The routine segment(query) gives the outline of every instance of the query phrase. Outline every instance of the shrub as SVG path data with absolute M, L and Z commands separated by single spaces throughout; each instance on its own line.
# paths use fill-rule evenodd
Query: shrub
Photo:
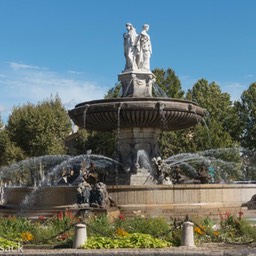
M 80 248 L 89 249 L 101 249 L 106 248 L 104 249 L 119 248 L 163 248 L 172 245 L 168 242 L 157 238 L 153 238 L 151 235 L 138 233 L 134 233 L 132 234 L 128 234 L 127 236 L 117 237 L 119 238 L 99 237 L 92 237 L 87 240 L 87 242 Z

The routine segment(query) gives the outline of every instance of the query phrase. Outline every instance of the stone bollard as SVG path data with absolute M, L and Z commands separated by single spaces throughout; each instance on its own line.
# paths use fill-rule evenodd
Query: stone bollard
M 87 232 L 86 225 L 84 224 L 77 224 L 75 227 L 75 232 L 73 244 L 73 248 L 78 248 L 82 245 L 87 241 Z
M 189 221 L 185 221 L 183 224 L 182 233 L 182 239 L 181 244 L 182 246 L 191 247 L 195 247 L 194 242 L 194 225 L 193 223 Z

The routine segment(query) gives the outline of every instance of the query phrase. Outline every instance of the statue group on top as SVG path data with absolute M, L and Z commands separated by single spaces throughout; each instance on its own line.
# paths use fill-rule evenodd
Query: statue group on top
M 125 69 L 124 71 L 140 70 L 143 71 L 150 71 L 150 59 L 152 52 L 152 48 L 151 44 L 150 37 L 148 34 L 149 26 L 148 24 L 144 24 L 142 30 L 139 35 L 136 32 L 136 30 L 131 23 L 127 23 L 126 26 L 127 32 L 123 34 L 124 40 L 124 53 L 126 60 Z

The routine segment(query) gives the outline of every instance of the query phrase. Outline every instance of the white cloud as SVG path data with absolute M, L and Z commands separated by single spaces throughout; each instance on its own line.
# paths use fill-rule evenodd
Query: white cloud
M 25 69 L 39 69 L 39 67 L 31 65 L 21 64 L 23 63 L 10 62 L 9 64 L 10 68 L 14 70 Z
M 0 113 L 4 111 L 5 111 L 5 107 L 4 106 L 0 104 Z
M 67 72 L 71 74 L 76 74 L 80 75 L 81 74 L 85 74 L 83 72 L 72 70 L 68 70 Z
M 255 75 L 251 74 L 247 74 L 249 75 L 245 75 L 246 80 L 247 79 L 251 79 L 255 77 Z
M 81 102 L 99 99 L 102 99 L 107 90 L 107 87 L 99 86 L 94 82 L 88 81 L 85 77 L 78 79 L 76 78 L 74 73 L 65 73 L 65 74 L 54 72 L 34 66 L 23 64 L 18 64 L 14 62 L 10 62 L 10 68 L 0 78 L 0 110 L 2 118 L 7 116 L 13 107 L 25 104 L 29 102 L 34 104 L 47 99 L 58 94 L 67 110 L 75 107 L 75 105 Z

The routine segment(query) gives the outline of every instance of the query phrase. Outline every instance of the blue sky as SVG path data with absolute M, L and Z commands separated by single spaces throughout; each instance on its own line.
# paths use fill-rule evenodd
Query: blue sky
M 248 88 L 250 84 L 256 81 L 256 23 L 255 19 L 256 5 L 256 0 L 152 0 L 144 1 L 132 0 L 126 1 L 108 0 L 0 0 L 0 111 L 2 119 L 5 123 L 14 106 L 20 106 L 27 103 L 37 103 L 58 94 L 66 108 L 70 109 L 80 102 L 102 98 L 107 91 L 117 83 L 117 76 L 123 70 L 125 61 L 123 54 L 123 41 L 122 36 L 125 31 L 125 23 L 131 22 L 139 33 L 143 24 L 147 22 L 150 26 L 149 34 L 151 38 L 153 53 L 151 59 L 151 69 L 158 68 L 172 68 L 181 81 L 183 90 L 190 89 L 197 80 L 204 78 L 210 82 L 214 81 L 219 84 L 223 92 L 229 92 L 233 100 L 238 100 L 242 92 Z

